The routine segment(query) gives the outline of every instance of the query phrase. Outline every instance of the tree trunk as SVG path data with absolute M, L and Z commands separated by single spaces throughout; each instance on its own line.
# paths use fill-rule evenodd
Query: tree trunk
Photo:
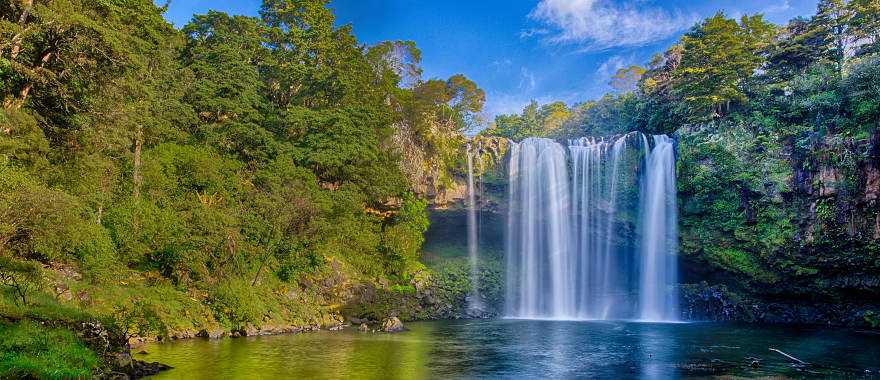
M 33 5 L 33 0 L 21 0 L 21 4 L 23 9 L 18 21 L 19 27 L 23 29 L 26 23 L 28 17 Z M 21 46 L 23 40 L 22 33 L 19 33 L 13 38 L 12 43 L 13 43 L 11 51 L 11 60 L 14 60 L 20 52 Z

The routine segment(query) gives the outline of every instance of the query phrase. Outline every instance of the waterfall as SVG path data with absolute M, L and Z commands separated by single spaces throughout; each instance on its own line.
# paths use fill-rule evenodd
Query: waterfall
M 615 234 L 620 160 L 626 143 L 626 135 L 612 140 L 598 140 L 587 138 L 569 141 L 569 149 L 572 159 L 572 198 L 575 205 L 573 216 L 574 232 L 572 236 L 574 243 L 578 248 L 575 254 L 580 276 L 579 286 L 575 291 L 578 295 L 578 317 L 589 319 L 607 319 L 615 316 L 615 307 L 623 289 L 618 284 L 621 276 L 617 272 L 621 260 L 616 256 Z
M 477 210 L 473 169 L 473 154 L 470 143 L 468 144 L 466 153 L 467 159 L 467 167 L 468 171 L 467 176 L 468 181 L 467 192 L 468 201 L 467 208 L 467 238 L 468 254 L 470 266 L 470 277 L 471 291 L 468 298 L 468 307 L 472 314 L 478 313 L 483 310 L 482 299 L 481 301 L 478 267 L 478 238 L 476 208 Z
M 650 154 L 646 156 L 645 169 L 644 197 L 641 207 L 641 277 L 639 318 L 648 321 L 666 321 L 678 319 L 678 298 L 673 288 L 677 281 L 677 255 L 678 241 L 674 143 L 668 136 L 654 136 L 655 145 Z
M 508 240 L 508 270 L 507 309 L 509 315 L 526 318 L 576 318 L 574 289 L 576 280 L 570 245 L 570 222 L 568 177 L 565 150 L 561 145 L 546 139 L 529 138 L 514 146 L 509 165 L 511 188 Z
M 507 278 L 506 297 L 506 315 L 515 318 L 676 320 L 677 298 L 674 293 L 677 245 L 674 163 L 672 140 L 665 136 L 655 136 L 655 147 L 651 151 L 646 137 L 638 132 L 609 138 L 583 138 L 569 141 L 567 149 L 550 139 L 530 138 L 511 146 L 509 164 L 509 200 L 506 251 Z

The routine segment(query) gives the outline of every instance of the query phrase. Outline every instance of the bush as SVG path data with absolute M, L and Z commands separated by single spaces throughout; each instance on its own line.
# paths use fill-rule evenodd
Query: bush
M 264 295 L 259 294 L 259 289 L 255 288 L 250 281 L 243 279 L 230 279 L 219 284 L 213 293 L 210 299 L 210 303 L 213 310 L 218 321 L 229 326 L 236 327 L 244 325 L 248 323 L 259 325 L 269 313 L 267 306 L 263 302 Z

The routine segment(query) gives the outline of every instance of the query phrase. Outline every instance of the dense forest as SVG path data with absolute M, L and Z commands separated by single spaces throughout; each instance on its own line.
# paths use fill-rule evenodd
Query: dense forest
M 0 376 L 78 377 L 105 366 L 102 358 L 83 322 L 98 321 L 120 337 L 178 337 L 253 332 L 254 328 L 283 330 L 338 325 L 342 296 L 361 283 L 400 293 L 412 291 L 414 279 L 427 276 L 418 256 L 427 224 L 426 201 L 418 196 L 428 181 L 449 182 L 465 132 L 477 122 L 485 94 L 464 76 L 422 80 L 418 51 L 412 42 L 388 42 L 365 47 L 352 35 L 350 26 L 336 27 L 332 11 L 323 0 L 263 1 L 258 19 L 215 12 L 196 16 L 178 31 L 162 18 L 163 10 L 148 0 L 19 0 L 0 3 L 0 92 L 0 276 L 2 280 L 0 353 Z
M 609 84 L 617 91 L 598 100 L 567 107 L 563 102 L 528 105 L 521 114 L 503 115 L 483 135 L 521 139 L 530 135 L 562 139 L 587 135 L 600 136 L 636 131 L 671 134 L 677 139 L 677 166 L 684 293 L 690 317 L 756 321 L 824 323 L 880 326 L 880 203 L 880 7 L 880 2 L 869 0 L 822 0 L 812 18 L 797 18 L 782 26 L 771 25 L 759 15 L 731 19 L 720 13 L 697 24 L 668 50 L 654 58 L 646 68 L 636 65 L 620 69 Z
M 380 319 L 392 309 L 404 319 L 461 317 L 453 306 L 468 294 L 467 269 L 456 262 L 428 268 L 422 255 L 430 205 L 462 175 L 465 134 L 483 127 L 484 92 L 463 74 L 444 79 L 422 78 L 419 51 L 413 42 L 393 41 L 367 46 L 357 41 L 349 25 L 338 26 L 326 0 L 264 0 L 257 18 L 215 12 L 196 16 L 178 31 L 162 18 L 165 10 L 149 0 L 11 0 L 0 3 L 0 331 L 0 377 L 70 378 L 135 368 L 124 348 L 130 340 L 247 335 L 339 327 L 345 314 Z M 542 136 L 557 138 L 639 132 L 672 134 L 677 139 L 682 255 L 686 264 L 684 294 L 695 318 L 879 325 L 880 317 L 880 127 L 880 3 L 873 0 L 821 0 L 816 15 L 776 27 L 757 15 L 734 20 L 720 13 L 701 22 L 646 66 L 622 68 L 612 80 L 613 94 L 577 105 L 532 103 L 519 115 L 501 115 L 478 136 L 486 141 Z

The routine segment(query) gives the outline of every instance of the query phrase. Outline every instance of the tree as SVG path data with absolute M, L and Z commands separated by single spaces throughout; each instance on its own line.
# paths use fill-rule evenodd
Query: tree
M 775 40 L 768 48 L 767 65 L 765 69 L 767 76 L 776 81 L 790 79 L 796 75 L 803 74 L 807 68 L 820 60 L 823 56 L 823 37 L 816 28 L 811 27 L 811 21 L 800 17 L 793 19 L 780 31 Z
M 609 84 L 614 90 L 620 93 L 632 92 L 636 90 L 640 81 L 647 71 L 645 68 L 636 65 L 632 65 L 625 68 L 620 68 L 612 77 Z
M 680 66 L 672 72 L 672 93 L 687 106 L 690 121 L 698 121 L 718 117 L 729 113 L 733 104 L 744 104 L 747 100 L 745 87 L 763 61 L 761 53 L 767 45 L 774 32 L 774 27 L 763 20 L 762 16 L 743 16 L 739 23 L 719 12 L 713 17 L 707 19 L 682 38 L 683 49 Z
M 843 73 L 845 62 L 850 52 L 852 42 L 852 38 L 849 34 L 849 23 L 853 16 L 851 10 L 847 8 L 845 0 L 820 0 L 817 6 L 817 12 L 811 21 L 812 33 L 816 34 L 821 39 L 821 52 L 823 57 L 836 64 L 838 73 Z
M 259 72 L 269 51 L 263 46 L 262 25 L 260 19 L 241 16 L 231 16 L 218 12 L 212 11 L 205 15 L 198 15 L 181 30 L 188 38 L 181 54 L 182 65 L 193 73 L 193 83 L 184 96 L 184 100 L 193 107 L 201 121 L 197 135 L 211 145 L 220 146 L 226 151 L 236 154 L 248 161 L 266 161 L 272 158 L 278 149 L 271 134 L 264 127 L 266 116 L 272 112 L 265 95 L 267 91 Z
M 375 71 L 380 83 L 384 83 L 388 88 L 398 88 L 398 86 L 407 89 L 411 89 L 420 84 L 422 72 L 420 65 L 421 61 L 421 52 L 416 46 L 414 41 L 385 41 L 368 48 L 367 57 Z
M 853 44 L 856 50 L 854 55 L 861 56 L 880 52 L 880 2 L 873 0 L 850 0 L 846 6 L 849 14 L 853 16 L 848 21 L 849 26 L 848 30 L 852 37 Z
M 31 261 L 26 261 L 16 260 L 7 256 L 0 254 L 0 284 L 11 288 L 22 305 L 28 305 L 28 294 L 33 291 L 39 288 L 42 281 L 41 268 L 38 263 Z

